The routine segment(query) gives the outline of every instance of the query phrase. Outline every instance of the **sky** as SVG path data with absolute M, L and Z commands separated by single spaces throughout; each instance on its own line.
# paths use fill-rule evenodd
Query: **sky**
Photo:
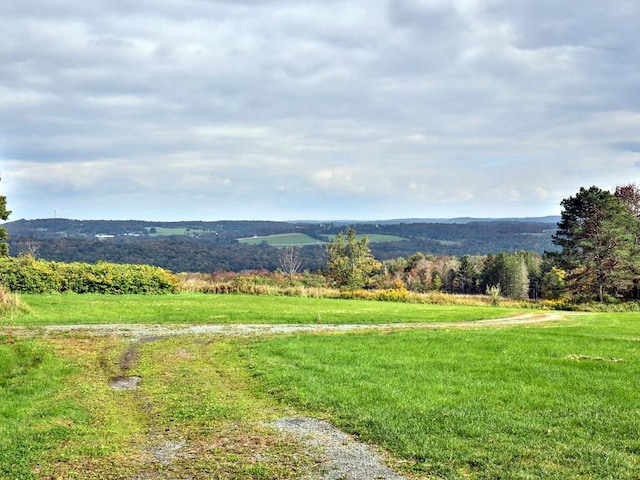
M 297 220 L 483 217 L 526 217 L 560 214 L 560 201 L 593 184 L 605 189 L 640 181 L 640 3 L 636 0 L 232 0 L 10 0 L 0 3 L 0 195 L 6 195 L 11 220 L 45 218 L 169 220 Z

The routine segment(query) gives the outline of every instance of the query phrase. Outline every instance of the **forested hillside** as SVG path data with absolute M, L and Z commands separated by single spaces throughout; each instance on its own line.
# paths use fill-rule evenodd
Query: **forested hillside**
M 245 245 L 238 242 L 238 238 L 293 233 L 303 233 L 324 242 L 348 226 L 341 223 L 298 223 L 259 221 L 175 222 L 125 221 L 86 221 L 62 219 L 44 219 L 40 220 L 20 220 L 4 224 L 10 236 L 10 254 L 15 255 L 26 252 L 47 260 L 93 262 L 100 260 L 122 263 L 141 263 L 159 266 L 174 271 L 210 272 L 219 270 L 238 271 L 256 269 L 276 270 L 279 266 L 279 249 L 269 245 L 266 241 L 258 245 Z M 374 239 L 374 234 L 395 235 L 406 240 L 380 243 L 371 240 L 371 251 L 378 260 L 409 256 L 417 252 L 439 255 L 480 255 L 499 252 L 528 251 L 542 253 L 556 248 L 550 240 L 557 226 L 550 218 L 539 221 L 471 221 L 467 223 L 429 223 L 425 222 L 405 223 L 358 223 L 351 225 L 359 234 L 371 235 Z M 323 246 L 317 245 L 299 248 L 303 269 L 315 270 L 324 266 L 326 259 Z

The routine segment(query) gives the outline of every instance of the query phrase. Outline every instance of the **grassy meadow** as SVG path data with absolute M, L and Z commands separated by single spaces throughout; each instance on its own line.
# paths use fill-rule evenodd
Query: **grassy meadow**
M 333 418 L 340 426 L 367 441 L 382 445 L 396 457 L 406 460 L 405 468 L 428 478 L 459 479 L 533 478 L 540 479 L 636 479 L 640 474 L 640 392 L 636 386 L 640 376 L 640 324 L 632 314 L 599 314 L 568 323 L 543 326 L 457 330 L 404 331 L 392 333 L 342 335 L 329 341 L 321 336 L 298 336 L 291 338 L 275 338 L 251 345 L 248 360 L 262 389 L 287 404 Z
M 257 236 L 241 238 L 237 239 L 241 243 L 251 245 L 259 245 L 263 242 L 265 242 L 271 246 L 276 247 L 296 246 L 299 247 L 311 245 L 320 245 L 324 243 L 317 239 L 302 233 L 291 233 L 287 234 L 278 234 L 263 236 Z
M 423 305 L 393 302 L 258 295 L 232 295 L 189 293 L 174 295 L 112 295 L 90 294 L 25 294 L 20 296 L 24 310 L 13 315 L 12 321 L 14 325 L 34 326 L 54 324 L 147 323 L 165 324 L 244 323 L 276 323 L 309 324 L 315 323 L 338 324 L 356 323 L 361 324 L 471 321 L 512 316 L 523 312 L 519 309 L 504 307 L 452 305 Z M 0 321 L 6 325 L 11 319 L 4 317 Z
M 198 235 L 204 231 L 200 229 L 194 229 L 182 227 L 166 227 L 156 226 L 154 227 L 146 227 L 147 232 L 151 236 L 170 236 L 181 235 L 179 236 L 188 235 Z
M 277 234 L 271 235 L 240 238 L 237 240 L 241 243 L 252 245 L 258 245 L 265 242 L 271 246 L 277 247 L 319 245 L 326 243 L 303 233 L 291 233 L 287 234 Z M 405 238 L 395 235 L 381 234 L 355 235 L 357 239 L 361 239 L 365 235 L 371 243 L 380 243 L 407 240 Z M 335 239 L 335 235 L 325 235 L 327 242 Z
M 11 321 L 4 318 L 0 332 L 0 479 L 51 479 L 214 478 L 255 479 L 303 478 L 317 462 L 316 453 L 276 434 L 265 422 L 284 416 L 312 416 L 328 419 L 365 441 L 383 447 L 396 470 L 413 479 L 640 479 L 640 390 L 640 324 L 635 313 L 589 313 L 537 325 L 368 332 L 295 334 L 236 338 L 208 335 L 136 339 L 112 336 L 94 337 L 87 333 L 35 335 L 31 338 L 10 336 Z M 320 317 L 328 323 L 455 322 L 512 316 L 523 311 L 501 307 L 419 305 L 364 301 L 259 296 L 183 294 L 164 296 L 20 295 L 27 312 L 13 315 L 13 325 L 106 323 L 316 323 Z M 140 389 L 120 392 L 109 387 L 110 379 L 133 375 L 141 377 Z
M 385 234 L 377 234 L 356 234 L 355 238 L 360 241 L 363 237 L 367 237 L 367 238 L 370 243 L 383 243 L 388 242 L 403 241 L 408 239 L 397 235 Z M 332 241 L 336 239 L 336 235 L 323 235 L 328 241 Z

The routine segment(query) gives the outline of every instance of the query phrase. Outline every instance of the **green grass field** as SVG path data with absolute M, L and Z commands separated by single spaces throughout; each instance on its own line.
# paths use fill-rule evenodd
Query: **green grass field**
M 356 234 L 355 236 L 357 240 L 361 240 L 365 235 L 370 243 L 381 243 L 407 240 L 406 238 L 394 235 L 384 234 Z M 334 235 L 325 235 L 327 241 L 332 241 L 337 237 Z
M 308 235 L 301 233 L 290 233 L 288 234 L 279 234 L 264 236 L 258 236 L 242 238 L 237 239 L 241 243 L 251 245 L 258 245 L 265 242 L 271 246 L 276 247 L 297 246 L 299 247 L 313 245 L 320 245 L 324 243 Z
M 296 246 L 321 245 L 326 243 L 305 234 L 299 233 L 292 233 L 288 234 L 280 234 L 264 236 L 259 236 L 240 238 L 237 240 L 241 243 L 252 245 L 258 245 L 264 242 L 275 247 Z M 370 243 L 380 243 L 406 240 L 405 238 L 393 235 L 379 234 L 358 234 L 355 238 L 360 239 L 366 235 Z M 326 235 L 326 242 L 333 240 L 335 236 Z
M 583 314 L 540 325 L 393 331 L 342 334 L 317 333 L 238 338 L 204 335 L 152 338 L 137 342 L 119 336 L 94 337 L 87 333 L 54 334 L 32 339 L 9 336 L 10 324 L 5 318 L 0 334 L 0 478 L 26 479 L 236 478 L 257 479 L 302 478 L 315 461 L 304 448 L 279 437 L 263 423 L 282 416 L 309 415 L 324 418 L 389 452 L 391 464 L 411 479 L 640 479 L 640 390 L 640 324 L 635 313 Z M 30 312 L 13 318 L 16 325 L 63 323 L 200 323 L 204 322 L 315 323 L 319 311 L 336 323 L 385 323 L 393 321 L 447 322 L 508 316 L 518 311 L 504 308 L 391 304 L 365 301 L 181 294 L 168 296 L 21 295 Z M 112 378 L 129 375 L 141 376 L 141 387 L 135 391 L 114 391 L 107 385 Z M 183 445 L 180 455 L 165 463 L 152 460 L 163 445 Z
M 73 367 L 54 355 L 50 348 L 43 346 L 42 342 L 24 341 L 14 344 L 0 343 L 0 479 L 32 479 L 32 470 L 46 450 L 48 445 L 61 444 L 69 439 L 69 424 L 87 419 L 86 412 L 75 403 L 66 397 L 62 381 L 74 372 Z
M 181 235 L 179 236 L 188 235 L 194 235 L 202 233 L 202 229 L 192 229 L 181 227 L 162 227 L 159 226 L 155 227 L 145 227 L 150 236 L 168 236 Z M 151 231 L 152 228 L 156 230 Z
M 213 478 L 258 479 L 301 478 L 301 472 L 313 462 L 300 448 L 264 426 L 264 421 L 292 413 L 253 391 L 248 386 L 248 373 L 239 360 L 236 350 L 242 346 L 225 340 L 179 338 L 131 345 L 130 340 L 107 337 L 62 336 L 45 341 L 21 340 L 10 344 L 0 343 L 0 468 L 0 478 L 15 480 L 57 479 L 128 480 L 135 478 Z M 109 388 L 109 382 L 120 375 L 140 375 L 144 380 L 143 387 L 135 391 L 119 391 Z M 184 456 L 170 457 L 176 445 L 185 447 Z M 126 365 L 121 358 L 128 353 Z
M 635 479 L 640 475 L 640 392 L 636 386 L 640 376 L 640 326 L 632 314 L 600 314 L 566 325 L 493 329 L 416 331 L 331 337 L 301 335 L 258 342 L 251 347 L 250 363 L 264 389 L 284 402 L 334 418 L 344 428 L 370 442 L 377 443 L 409 462 L 408 468 L 432 478 L 450 478 Z
M 511 316 L 524 311 L 512 308 L 483 306 L 477 307 L 406 304 L 404 303 L 276 296 L 222 295 L 191 293 L 183 293 L 175 295 L 129 295 L 69 294 L 21 295 L 20 299 L 28 311 L 13 315 L 13 323 L 17 325 L 34 326 L 52 324 L 146 323 L 169 324 L 238 323 L 276 323 L 309 324 L 321 322 L 327 324 L 357 323 L 362 324 L 416 322 L 470 321 Z M 9 318 L 2 318 L 0 322 L 8 324 Z

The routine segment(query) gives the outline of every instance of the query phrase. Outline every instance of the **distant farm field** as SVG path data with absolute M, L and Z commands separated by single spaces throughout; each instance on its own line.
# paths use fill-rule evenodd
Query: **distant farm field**
M 264 236 L 257 236 L 241 238 L 237 239 L 241 243 L 251 245 L 258 245 L 265 242 L 271 246 L 276 247 L 297 246 L 320 245 L 324 243 L 324 242 L 305 234 L 301 233 L 290 233 L 286 234 L 279 234 Z
M 398 236 L 394 235 L 380 234 L 366 234 L 367 237 L 370 243 L 382 243 L 400 241 L 404 241 L 408 239 Z M 356 235 L 357 238 L 360 235 Z
M 381 243 L 401 241 L 405 241 L 408 239 L 406 238 L 394 235 L 384 234 L 372 234 L 369 233 L 365 234 L 356 234 L 356 239 L 359 240 L 366 236 L 370 243 Z M 334 235 L 326 235 L 323 237 L 327 238 L 327 241 L 332 241 L 337 237 Z
M 264 236 L 256 236 L 237 239 L 241 243 L 252 245 L 258 245 L 264 242 L 274 247 L 297 246 L 320 245 L 335 239 L 335 235 L 329 235 L 325 236 L 326 242 L 317 239 L 302 233 L 293 233 L 289 234 L 280 234 Z M 380 234 L 373 234 L 359 235 L 355 235 L 360 240 L 363 236 L 367 237 L 370 243 L 381 243 L 407 240 L 405 238 L 394 235 Z
M 147 232 L 152 236 L 183 236 L 196 235 L 202 233 L 202 229 L 193 229 L 181 227 L 161 227 L 146 227 Z

